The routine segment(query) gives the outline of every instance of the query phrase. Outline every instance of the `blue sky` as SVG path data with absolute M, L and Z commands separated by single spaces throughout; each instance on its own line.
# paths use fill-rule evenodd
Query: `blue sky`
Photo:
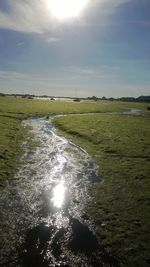
M 65 20 L 60 22 L 52 16 L 50 11 L 47 7 L 48 0 L 0 0 L 0 92 L 13 93 L 24 93 L 43 94 L 61 96 L 72 96 L 85 97 L 95 95 L 100 97 L 105 96 L 109 97 L 150 95 L 150 0 L 92 0 L 77 18 Z

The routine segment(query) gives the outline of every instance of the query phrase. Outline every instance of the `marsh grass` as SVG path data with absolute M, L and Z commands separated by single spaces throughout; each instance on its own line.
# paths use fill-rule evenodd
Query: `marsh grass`
M 91 115 L 72 115 L 56 118 L 54 122 L 60 133 L 68 138 L 88 151 L 92 156 L 99 169 L 99 174 L 102 178 L 104 182 L 91 186 L 90 191 L 93 200 L 88 203 L 86 208 L 86 212 L 92 220 L 96 228 L 97 235 L 102 245 L 120 258 L 125 260 L 124 266 L 131 267 L 148 267 L 150 263 L 150 257 L 149 255 L 150 247 L 149 243 L 150 237 L 149 231 L 150 227 L 150 201 L 150 143 L 149 138 L 150 134 L 149 111 L 146 110 L 147 104 L 133 103 L 110 102 L 106 101 L 71 103 L 55 101 L 50 101 L 19 99 L 11 97 L 0 98 L 0 182 L 3 187 L 9 179 L 13 179 L 15 173 L 21 164 L 20 158 L 23 153 L 23 149 L 21 145 L 25 140 L 29 140 L 29 145 L 35 146 L 27 128 L 26 130 L 21 123 L 23 119 L 34 116 L 50 116 L 54 114 L 89 113 L 96 113 Z M 139 116 L 135 116 L 104 114 L 104 112 L 111 112 L 124 111 L 132 108 L 139 109 L 144 112 Z
M 7 182 L 7 178 L 13 178 L 15 169 L 14 166 L 19 166 L 18 162 L 20 161 L 20 158 L 22 154 L 21 151 L 21 144 L 25 134 L 26 134 L 25 130 L 23 128 L 20 124 L 21 124 L 20 119 L 12 117 L 2 116 L 0 118 L 0 130 L 1 128 L 0 135 L 0 184 L 1 186 L 5 184 Z
M 112 102 L 108 101 L 99 101 L 95 102 L 89 101 L 77 102 L 70 102 L 43 100 L 32 100 L 19 98 L 9 97 L 0 97 L 0 114 L 3 113 L 7 113 L 7 115 L 12 116 L 14 115 L 12 114 L 18 114 L 16 115 L 21 117 L 32 116 L 42 116 L 56 114 L 80 113 L 91 113 L 108 112 L 123 111 L 132 108 L 140 109 L 145 111 L 146 113 L 147 109 L 146 110 L 147 105 L 145 104 L 137 103 L 115 102 L 117 101 Z
M 112 102 L 106 101 L 100 101 L 96 102 L 84 101 L 79 103 L 71 102 L 73 103 L 68 102 L 56 101 L 32 100 L 20 98 L 10 97 L 0 97 L 0 184 L 3 185 L 8 181 L 6 180 L 13 178 L 16 170 L 19 166 L 20 162 L 19 160 L 23 152 L 21 144 L 27 138 L 28 132 L 24 128 L 21 123 L 23 119 L 30 117 L 34 117 L 51 116 L 55 114 L 60 114 L 83 113 L 89 113 L 111 112 L 129 109 L 130 108 L 134 106 L 131 103 Z M 135 103 L 134 108 L 139 108 L 146 111 L 146 106 L 143 104 Z
M 72 116 L 56 118 L 54 122 L 56 127 L 59 128 L 61 133 L 72 140 L 90 153 L 99 167 L 99 175 L 103 178 L 103 182 L 91 187 L 90 192 L 92 199 L 87 206 L 87 212 L 96 226 L 96 231 L 100 241 L 107 249 L 111 249 L 114 254 L 125 260 L 125 266 L 141 267 L 145 267 L 149 266 L 150 236 L 149 232 L 150 226 L 150 142 L 149 138 L 150 134 L 150 116 L 130 116 L 122 115 L 94 114 L 96 115 L 76 116 Z

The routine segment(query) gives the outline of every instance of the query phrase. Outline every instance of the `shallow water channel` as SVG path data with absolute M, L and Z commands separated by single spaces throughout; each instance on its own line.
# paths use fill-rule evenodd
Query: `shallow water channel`
M 1 227 L 2 225 L 1 242 L 2 246 L 0 262 L 2 266 L 23 266 L 28 267 L 33 266 L 37 267 L 58 266 L 116 266 L 111 256 L 106 253 L 100 246 L 90 226 L 89 216 L 85 214 L 84 209 L 88 197 L 88 189 L 91 183 L 95 183 L 100 182 L 100 178 L 96 174 L 93 162 L 88 154 L 83 150 L 57 134 L 50 120 L 42 119 L 29 119 L 23 122 L 24 126 L 31 126 L 31 131 L 38 144 L 32 149 L 28 147 L 27 143 L 23 144 L 25 153 L 22 159 L 23 164 L 16 176 L 5 188 L 2 192 L 1 197 Z

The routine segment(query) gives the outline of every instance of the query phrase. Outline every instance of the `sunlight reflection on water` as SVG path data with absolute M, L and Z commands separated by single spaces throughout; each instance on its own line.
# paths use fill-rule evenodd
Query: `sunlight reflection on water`
M 54 206 L 57 208 L 61 208 L 63 204 L 65 196 L 65 187 L 63 183 L 62 183 L 58 184 L 58 185 L 54 187 L 53 192 L 53 196 L 51 200 L 52 201 Z
M 33 119 L 32 118 L 23 122 L 23 126 L 31 128 L 30 132 L 38 143 L 36 148 L 29 147 L 27 141 L 23 146 L 25 153 L 22 158 L 23 165 L 16 175 L 16 179 L 8 185 L 1 197 L 2 213 L 1 219 L 4 230 L 0 241 L 3 245 L 0 257 L 1 266 L 11 265 L 12 266 L 22 266 L 27 267 L 29 262 L 35 262 L 34 266 L 64 266 L 93 266 L 82 262 L 82 245 L 92 233 L 85 227 L 83 222 L 88 223 L 88 215 L 86 216 L 84 208 L 88 196 L 89 198 L 88 190 L 90 182 L 97 182 L 94 166 L 88 154 L 83 150 L 72 143 L 57 135 L 50 121 L 43 119 Z M 93 242 L 89 245 L 85 243 L 85 253 L 90 246 L 93 254 Z M 76 254 L 81 244 L 81 254 L 77 255 Z M 20 259 L 18 264 L 18 248 Z M 62 260 L 62 264 L 58 259 Z

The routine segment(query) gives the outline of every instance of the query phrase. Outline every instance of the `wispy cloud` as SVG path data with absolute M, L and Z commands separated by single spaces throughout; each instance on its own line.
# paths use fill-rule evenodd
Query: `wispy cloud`
M 71 73 L 74 73 L 75 75 L 86 76 L 87 75 L 92 76 L 96 74 L 97 72 L 97 70 L 90 68 L 82 68 L 78 67 L 80 68 L 69 68 L 67 71 Z
M 27 78 L 28 77 L 24 74 L 19 72 L 9 71 L 0 70 L 0 79 L 11 79 L 15 80 L 13 79 L 18 80 L 16 79 L 23 80 Z
M 5 80 L 14 81 L 22 81 L 29 82 L 29 81 L 34 83 L 35 82 L 52 82 L 56 81 L 57 83 L 58 81 L 73 80 L 74 78 L 74 76 L 72 75 L 68 77 L 60 69 L 60 75 L 59 75 L 56 73 L 51 74 L 49 73 L 44 74 L 32 73 L 25 73 L 6 70 L 0 70 L 0 80 L 7 81 Z
M 18 41 L 17 46 L 23 46 L 24 44 L 24 42 L 19 42 Z
M 27 32 L 42 33 L 47 30 L 51 22 L 51 17 L 46 5 L 46 0 L 41 0 L 37 1 L 35 0 L 29 1 L 31 0 L 24 0 L 26 1 L 20 0 L 21 1 L 16 0 L 10 1 L 11 0 L 6 0 L 6 2 L 8 6 L 8 9 L 5 13 L 4 11 L 0 11 L 0 27 L 22 32 Z
M 0 11 L 0 28 L 3 28 L 21 32 L 33 33 L 43 33 L 47 31 L 48 31 L 54 27 L 55 28 L 57 23 L 52 18 L 50 11 L 48 8 L 48 0 L 18 0 L 5 0 L 8 7 L 6 11 Z M 107 10 L 108 11 L 110 11 L 117 6 L 129 0 L 94 0 L 96 1 L 91 1 L 91 4 L 89 4 L 89 8 L 95 5 L 100 5 L 100 13 L 102 13 Z M 55 41 L 51 39 L 50 42 L 51 42 Z
M 45 37 L 45 42 L 50 43 L 55 43 L 59 41 L 59 38 L 53 37 Z
M 65 71 L 74 75 L 74 79 L 77 79 L 82 77 L 87 78 L 89 77 L 91 80 L 92 76 L 94 78 L 112 78 L 119 77 L 121 71 L 121 67 L 116 65 L 109 66 L 105 65 L 102 66 L 98 68 L 71 68 L 71 67 Z

